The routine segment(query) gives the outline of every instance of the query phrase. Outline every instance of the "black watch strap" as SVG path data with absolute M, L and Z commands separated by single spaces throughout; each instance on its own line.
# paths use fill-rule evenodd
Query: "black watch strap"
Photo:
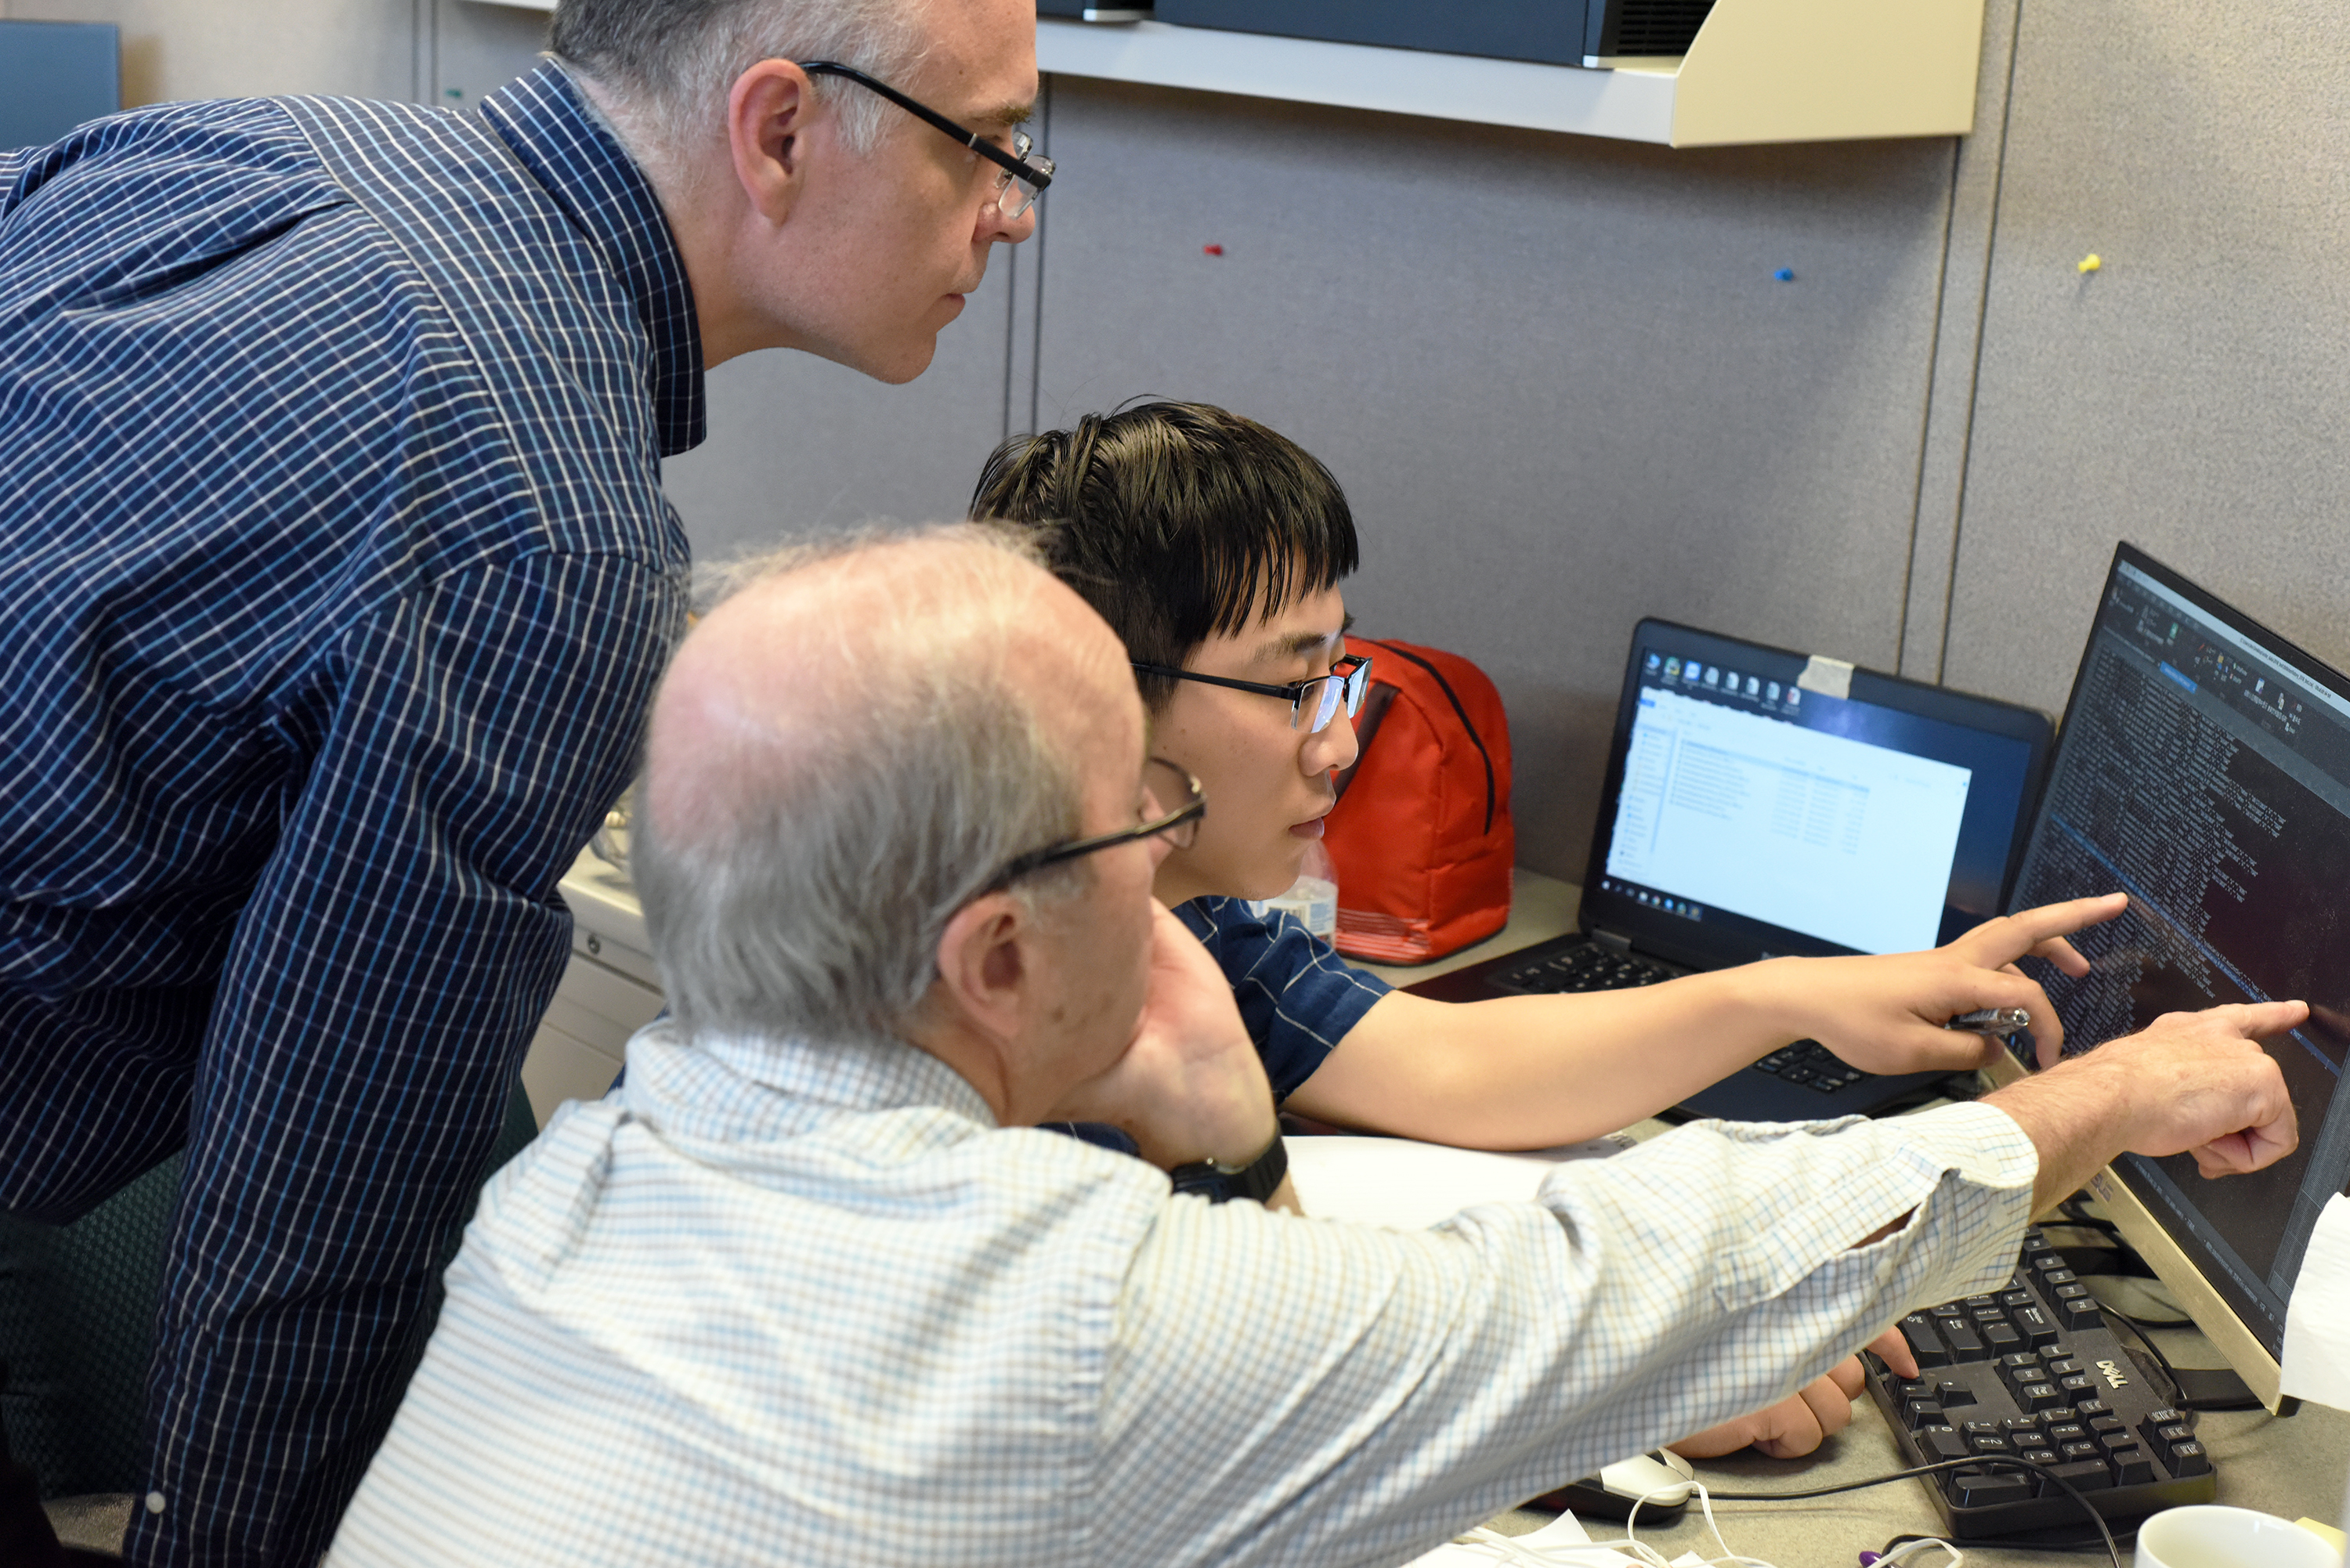
M 1179 1166 L 1170 1172 L 1174 1192 L 1200 1195 L 1217 1204 L 1240 1197 L 1263 1204 L 1278 1189 L 1288 1172 L 1288 1160 L 1283 1137 L 1277 1131 L 1270 1145 L 1245 1166 L 1228 1166 L 1211 1160 Z

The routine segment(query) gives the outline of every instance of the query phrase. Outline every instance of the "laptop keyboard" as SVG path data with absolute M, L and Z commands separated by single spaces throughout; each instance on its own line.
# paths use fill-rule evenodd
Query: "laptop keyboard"
M 1800 1040 L 1752 1064 L 1755 1068 L 1824 1096 L 1833 1096 L 1868 1081 L 1871 1075 L 1842 1061 L 1815 1041 Z
M 1677 971 L 1631 953 L 1620 952 L 1596 942 L 1579 942 L 1495 977 L 1493 983 L 1503 990 L 1529 994 L 1594 992 L 1646 986 L 1676 977 Z
M 1596 942 L 1579 942 L 1496 976 L 1492 982 L 1499 990 L 1523 994 L 1585 992 L 1645 986 L 1675 977 L 1679 972 L 1663 964 Z M 1814 1041 L 1801 1039 L 1753 1064 L 1757 1069 L 1829 1097 L 1870 1081 L 1871 1075 L 1846 1064 Z
M 1886 1414 L 1908 1462 L 1915 1464 L 1985 1455 L 2010 1455 L 2050 1467 L 2108 1520 L 2134 1519 L 2158 1509 L 2211 1501 L 2217 1490 L 2212 1463 L 2194 1434 L 2193 1417 L 2167 1405 L 2057 1251 L 2036 1230 L 2026 1232 L 2016 1272 L 2003 1291 L 1948 1303 L 1904 1318 L 1898 1326 L 1921 1368 L 1917 1381 L 1897 1379 L 1873 1355 L 1865 1358 L 1871 1395 Z M 1954 1469 L 1925 1479 L 1955 1541 L 1983 1540 L 2040 1529 L 2090 1531 L 2078 1503 L 2041 1475 L 2011 1468 Z

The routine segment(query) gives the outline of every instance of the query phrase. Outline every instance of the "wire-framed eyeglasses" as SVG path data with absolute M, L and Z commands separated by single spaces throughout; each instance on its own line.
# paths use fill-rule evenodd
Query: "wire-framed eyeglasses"
M 991 892 L 1048 866 L 1136 841 L 1164 836 L 1179 849 L 1189 849 L 1197 840 L 1200 822 L 1207 810 L 1203 789 L 1197 777 L 1168 759 L 1154 757 L 1147 759 L 1137 826 L 1107 834 L 1068 841 L 1024 854 L 1010 862 L 986 886 Z
M 832 60 L 796 62 L 808 74 L 837 76 L 864 87 L 944 133 L 998 166 L 992 199 L 1007 223 L 1024 215 L 1052 180 L 1055 165 L 1048 156 L 1029 157 L 1035 143 L 1025 132 L 1014 130 L 1009 151 L 892 87 L 852 67 Z
M 1140 672 L 1286 699 L 1291 703 L 1291 727 L 1311 734 L 1322 732 L 1336 717 L 1342 704 L 1349 720 L 1359 713 L 1372 662 L 1371 657 L 1347 655 L 1335 661 L 1331 674 L 1288 684 L 1267 684 L 1210 675 L 1159 664 L 1133 661 L 1131 667 Z

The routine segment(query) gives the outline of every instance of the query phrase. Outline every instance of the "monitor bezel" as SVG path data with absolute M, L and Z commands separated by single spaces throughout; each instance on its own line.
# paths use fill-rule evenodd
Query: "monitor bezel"
M 1640 649 L 1658 632 L 1676 640 L 1717 645 L 1723 651 L 1704 656 L 1739 661 L 1759 675 L 1795 685 L 1814 656 L 1659 617 L 1646 617 L 1636 624 L 1630 640 L 1582 890 L 1582 922 L 1585 928 L 1626 936 L 1643 951 L 1690 968 L 1720 968 L 1779 955 L 1841 956 L 1856 950 L 1782 928 L 1765 926 L 1774 935 L 1757 951 L 1755 938 L 1720 928 L 1695 925 L 1605 889 L 1614 827 L 1610 805 L 1620 794 L 1641 685 Z M 2039 709 L 1851 665 L 1848 698 L 2023 742 L 2029 747 L 2023 788 L 2010 836 L 1995 908 L 2003 909 L 2012 893 L 2032 825 L 2035 823 L 2054 748 L 2054 722 Z M 1752 668 L 1755 656 L 1770 662 L 1767 668 Z
M 2088 1186 L 2122 1237 L 2154 1272 L 2264 1407 L 2278 1415 L 2292 1414 L 2298 1402 L 2282 1394 L 2279 1358 L 2159 1219 L 2124 1166 L 2108 1165 Z M 2058 735 L 2069 734 L 2108 598 L 2125 565 L 2141 574 L 2313 681 L 2350 702 L 2350 678 L 2256 618 L 2230 606 L 2137 546 L 2120 540 L 2099 588 Z M 2053 753 L 2040 805 L 2033 813 L 2025 846 L 2036 837 L 2050 805 L 2047 785 L 2053 785 L 2056 758 Z M 2012 1083 L 2027 1072 L 2020 1064 L 2002 1062 L 1990 1071 L 1995 1084 Z M 2012 878 L 2006 903 L 2014 900 Z

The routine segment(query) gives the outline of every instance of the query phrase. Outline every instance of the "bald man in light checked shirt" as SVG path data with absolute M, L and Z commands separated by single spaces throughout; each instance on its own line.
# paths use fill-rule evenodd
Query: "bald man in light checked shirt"
M 625 1090 L 566 1110 L 485 1191 L 423 1365 L 329 1554 L 344 1566 L 429 1563 L 1045 1564 L 1399 1563 L 1563 1479 L 1785 1396 L 1920 1303 L 1992 1288 L 2008 1274 L 2025 1221 L 2118 1152 L 2195 1153 L 2214 1174 L 2269 1164 L 2296 1140 L 2282 1079 L 2252 1039 L 2299 1022 L 2297 1002 L 2178 1015 L 1970 1104 L 1856 1126 L 1686 1126 L 1610 1160 L 1560 1166 L 1532 1202 L 1482 1206 L 1419 1233 L 1320 1221 L 1215 1193 L 1279 1147 L 1268 1085 L 1216 966 L 1149 894 L 1155 866 L 1191 818 L 1180 788 L 1148 761 L 1145 720 L 1118 639 L 1077 597 L 996 536 L 966 526 L 792 559 L 764 573 L 691 635 L 655 705 L 637 874 L 675 1015 L 631 1042 Z M 1037 1129 L 1065 1117 L 1124 1127 L 1139 1158 Z

